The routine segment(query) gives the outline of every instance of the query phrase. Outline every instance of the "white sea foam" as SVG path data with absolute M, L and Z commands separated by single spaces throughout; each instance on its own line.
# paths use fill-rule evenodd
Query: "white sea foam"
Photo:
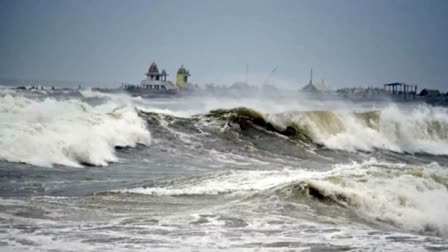
M 0 97 L 0 159 L 16 162 L 23 162 L 43 166 L 51 166 L 55 164 L 78 167 L 83 163 L 104 166 L 111 162 L 117 161 L 114 146 L 134 146 L 139 143 L 144 144 L 150 144 L 151 137 L 144 121 L 140 118 L 132 106 L 117 106 L 113 101 L 97 106 L 93 106 L 75 99 L 59 100 L 48 98 L 41 100 L 36 100 L 18 96 L 7 95 Z
M 286 183 L 289 183 L 301 178 L 311 177 L 317 173 L 301 170 L 293 170 L 285 169 L 281 171 L 253 170 L 233 170 L 219 173 L 195 179 L 180 182 L 168 187 L 143 187 L 121 190 L 121 192 L 168 196 L 181 195 L 212 195 L 228 193 L 240 193 L 263 190 Z
M 448 236 L 448 194 L 448 172 L 436 164 L 432 164 L 424 167 L 415 167 L 398 164 L 391 164 L 379 163 L 370 161 L 361 164 L 357 163 L 350 165 L 339 165 L 334 168 L 339 169 L 337 178 L 331 177 L 323 180 L 310 179 L 305 182 L 317 189 L 320 193 L 357 212 L 360 216 L 384 222 L 401 227 L 405 229 L 420 232 L 428 232 L 443 236 Z
M 324 196 L 343 206 L 352 210 L 360 216 L 370 221 L 390 224 L 408 230 L 433 233 L 444 236 L 448 235 L 448 218 L 446 214 L 448 210 L 448 170 L 435 164 L 420 167 L 377 162 L 373 159 L 365 162 L 333 166 L 331 170 L 323 171 L 314 171 L 303 169 L 287 169 L 274 171 L 258 170 L 240 170 L 214 173 L 201 177 L 175 181 L 166 187 L 143 187 L 120 190 L 120 192 L 145 194 L 161 196 L 196 195 L 206 195 L 229 194 L 234 196 L 241 195 L 252 195 L 252 193 L 262 193 L 259 195 L 269 195 L 279 190 L 295 190 L 308 187 L 316 189 Z
M 246 107 L 257 111 L 265 115 L 266 119 L 276 125 L 283 127 L 294 124 L 301 128 L 307 129 L 314 141 L 322 144 L 329 148 L 351 151 L 372 151 L 376 149 L 383 149 L 397 152 L 418 153 L 426 153 L 438 155 L 448 155 L 448 109 L 426 105 L 385 103 L 357 105 L 341 101 L 322 101 L 318 102 L 307 99 L 298 101 L 295 97 L 288 97 L 277 99 L 250 97 L 239 99 L 228 97 L 205 97 L 197 98 L 178 98 L 176 102 L 160 100 L 136 101 L 138 108 L 143 111 L 166 114 L 179 117 L 187 117 L 208 112 L 215 109 L 232 109 L 238 107 Z M 358 113 L 367 113 L 362 116 Z
M 426 153 L 438 155 L 448 155 L 448 112 L 447 108 L 425 106 L 421 105 L 416 107 L 406 107 L 400 108 L 395 105 L 390 105 L 377 111 L 362 115 L 351 112 L 334 112 L 330 111 L 316 112 L 292 112 L 273 115 L 267 115 L 267 119 L 283 127 L 293 124 L 307 131 L 311 136 L 315 142 L 321 143 L 330 148 L 352 151 L 360 150 L 367 151 L 372 151 L 375 149 L 384 149 L 397 152 L 420 153 Z

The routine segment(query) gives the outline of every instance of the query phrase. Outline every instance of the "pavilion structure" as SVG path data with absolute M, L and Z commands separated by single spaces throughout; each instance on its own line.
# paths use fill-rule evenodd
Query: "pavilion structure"
M 163 69 L 161 73 L 159 71 L 156 63 L 154 61 L 150 66 L 147 73 L 145 73 L 149 81 L 159 81 L 166 82 L 167 72 Z
M 400 83 L 396 82 L 398 83 L 392 83 L 384 84 L 384 88 L 388 93 L 393 95 L 402 96 L 406 99 L 409 97 L 413 97 L 414 100 L 417 93 L 417 85 L 411 85 L 404 83 Z

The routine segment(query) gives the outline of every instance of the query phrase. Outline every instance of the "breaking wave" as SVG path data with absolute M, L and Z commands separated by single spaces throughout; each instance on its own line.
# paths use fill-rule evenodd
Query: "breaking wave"
M 235 196 L 243 196 L 242 200 L 251 200 L 254 196 L 272 199 L 271 195 L 277 195 L 283 201 L 294 201 L 304 204 L 309 204 L 308 199 L 315 200 L 328 207 L 341 207 L 351 210 L 359 216 L 373 223 L 382 223 L 417 232 L 426 233 L 442 236 L 448 236 L 448 218 L 445 214 L 448 210 L 448 171 L 435 163 L 421 167 L 381 162 L 372 159 L 361 163 L 333 165 L 329 171 L 314 171 L 303 169 L 265 170 L 236 170 L 213 173 L 205 176 L 177 179 L 164 186 L 153 186 L 133 188 L 114 191 L 112 193 L 132 193 L 156 196 L 222 195 Z
M 204 120 L 215 119 L 224 120 L 228 122 L 238 124 L 242 130 L 253 126 L 284 135 L 304 142 L 322 145 L 328 148 L 351 151 L 373 151 L 377 148 L 396 152 L 413 153 L 425 153 L 437 155 L 448 155 L 448 112 L 446 108 L 421 106 L 406 110 L 392 105 L 382 110 L 356 113 L 352 112 L 312 111 L 296 111 L 274 114 L 263 114 L 255 110 L 244 108 L 239 108 L 227 110 L 214 110 L 204 115 Z
M 400 227 L 408 230 L 442 236 L 448 236 L 448 219 L 445 213 L 448 211 L 448 172 L 434 163 L 423 167 L 409 166 L 402 164 L 379 163 L 375 161 L 369 161 L 360 164 L 356 163 L 349 165 L 335 165 L 336 173 L 323 179 L 308 179 L 299 181 L 282 189 L 287 191 L 292 195 L 297 196 L 297 192 L 304 193 L 308 196 L 328 204 L 335 204 L 353 210 L 360 216 L 372 221 L 377 221 Z
M 96 106 L 92 106 L 78 99 L 71 99 L 59 100 L 52 98 L 47 98 L 39 100 L 18 96 L 5 95 L 0 98 L 0 159 L 15 162 L 20 162 L 43 166 L 51 166 L 55 164 L 77 167 L 84 165 L 104 166 L 111 162 L 119 161 L 115 154 L 115 147 L 135 146 L 139 144 L 150 145 L 151 137 L 146 126 L 146 122 L 139 117 L 137 111 L 131 106 L 118 106 L 111 102 Z

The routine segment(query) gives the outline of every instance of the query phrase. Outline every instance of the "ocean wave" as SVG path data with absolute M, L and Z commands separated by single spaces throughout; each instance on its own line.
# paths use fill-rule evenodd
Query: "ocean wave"
M 223 172 L 218 172 L 202 176 L 179 179 L 175 180 L 164 186 L 150 186 L 115 190 L 109 193 L 121 193 L 144 194 L 154 196 L 182 196 L 205 195 L 221 195 L 227 197 L 241 196 L 243 201 L 259 197 L 270 199 L 275 195 L 283 201 L 297 201 L 302 204 L 309 204 L 308 199 L 315 200 L 329 207 L 340 207 L 347 208 L 368 221 L 376 223 L 383 223 L 412 231 L 442 236 L 448 236 L 448 218 L 445 214 L 448 210 L 448 171 L 435 163 L 424 166 L 413 166 L 380 162 L 372 159 L 361 163 L 341 164 L 332 166 L 330 170 L 322 171 L 315 171 L 304 169 L 263 170 L 235 170 Z
M 204 195 L 209 195 L 230 194 L 234 193 L 238 194 L 263 190 L 286 183 L 290 183 L 302 177 L 311 176 L 310 171 L 300 170 L 292 170 L 286 169 L 281 171 L 253 170 L 255 171 L 245 170 L 233 170 L 215 173 L 199 177 L 194 177 L 177 181 L 173 181 L 173 185 L 165 187 L 141 187 L 119 190 L 114 192 L 143 194 L 161 196 L 181 196 Z
M 295 192 L 301 192 L 312 198 L 328 204 L 335 204 L 352 210 L 360 216 L 368 220 L 386 223 L 408 230 L 440 236 L 448 236 L 448 219 L 445 213 L 448 211 L 448 174 L 445 169 L 433 164 L 422 167 L 409 166 L 402 164 L 388 164 L 369 161 L 361 164 L 341 165 L 335 166 L 340 172 L 322 179 L 308 179 L 299 181 L 284 188 L 289 191 L 292 195 L 296 196 Z
M 151 137 L 144 120 L 139 117 L 137 111 L 131 106 L 117 106 L 114 102 L 109 102 L 96 106 L 92 106 L 77 99 L 60 100 L 49 98 L 39 100 L 18 96 L 5 95 L 0 97 L 0 159 L 15 162 L 20 162 L 43 166 L 51 166 L 55 164 L 76 167 L 80 167 L 85 164 L 99 166 L 104 166 L 111 162 L 119 161 L 115 154 L 115 147 L 134 146 L 138 144 L 150 145 Z
M 405 109 L 391 105 L 380 110 L 363 112 L 304 111 L 295 111 L 273 114 L 265 114 L 245 107 L 226 110 L 214 110 L 202 116 L 202 120 L 222 120 L 239 125 L 243 130 L 253 126 L 277 133 L 302 142 L 311 143 L 333 149 L 352 151 L 372 151 L 379 149 L 405 153 L 424 153 L 438 155 L 448 155 L 448 112 L 446 108 L 423 106 Z

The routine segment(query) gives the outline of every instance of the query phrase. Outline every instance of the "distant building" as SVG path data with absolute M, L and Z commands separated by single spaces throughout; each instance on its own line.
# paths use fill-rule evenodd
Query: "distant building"
M 150 66 L 147 73 L 145 74 L 147 77 L 148 81 L 159 81 L 166 82 L 166 78 L 168 74 L 167 74 L 165 70 L 161 70 L 163 71 L 160 73 L 159 72 L 157 64 L 154 61 Z
M 410 85 L 406 83 L 396 82 L 397 83 L 392 83 L 384 84 L 384 90 L 386 90 L 389 94 L 397 96 L 401 96 L 405 99 L 412 97 L 414 100 L 417 93 L 417 85 Z
M 144 96 L 150 96 L 165 95 L 170 94 L 172 95 L 177 93 L 177 88 L 171 81 L 167 81 L 168 74 L 165 70 L 159 71 L 157 64 L 154 61 L 149 67 L 148 71 L 145 73 L 146 77 L 145 79 L 141 81 L 140 85 L 136 85 L 124 83 L 123 82 L 122 86 L 125 90 L 133 95 Z
M 438 90 L 427 89 L 423 89 L 419 94 L 419 96 L 434 97 L 440 96 L 442 95 L 440 91 Z
M 305 92 L 314 93 L 330 92 L 331 90 L 323 83 L 325 82 L 320 82 L 322 83 L 310 83 L 301 89 L 301 91 Z
M 301 89 L 302 92 L 311 93 L 324 93 L 332 91 L 325 85 L 324 81 L 317 83 L 313 82 L 313 72 L 311 68 L 310 76 L 310 80 L 308 84 Z
M 187 88 L 188 86 L 188 78 L 190 75 L 189 71 L 182 65 L 178 70 L 177 72 L 176 83 L 179 88 Z

